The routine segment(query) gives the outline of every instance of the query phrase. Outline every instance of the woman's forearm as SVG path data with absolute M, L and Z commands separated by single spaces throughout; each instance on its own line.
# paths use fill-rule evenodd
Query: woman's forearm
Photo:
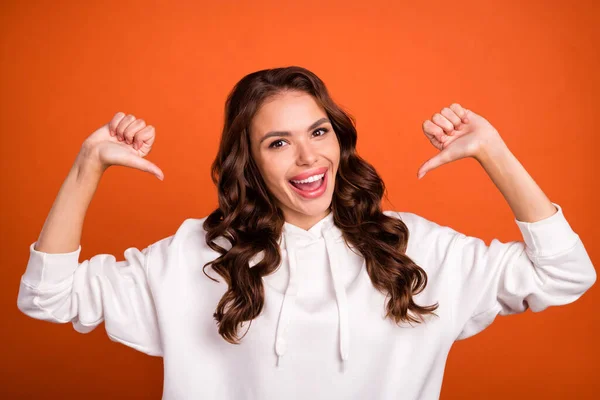
M 535 222 L 551 216 L 558 211 L 545 194 L 509 149 L 503 141 L 484 148 L 476 158 L 507 201 L 517 220 L 525 222 Z
M 78 249 L 82 233 L 84 219 L 89 205 L 97 188 L 103 172 L 102 168 L 95 165 L 87 158 L 84 149 L 78 155 L 71 169 L 61 187 L 44 224 L 39 237 L 34 247 L 37 251 L 49 253 L 65 253 L 72 252 Z

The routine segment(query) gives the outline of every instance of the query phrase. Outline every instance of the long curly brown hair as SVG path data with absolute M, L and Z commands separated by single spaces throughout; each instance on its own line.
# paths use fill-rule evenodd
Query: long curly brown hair
M 354 118 L 334 103 L 321 79 L 304 67 L 292 66 L 284 68 L 265 69 L 248 74 L 239 81 L 228 95 L 225 105 L 225 119 L 218 153 L 211 167 L 211 177 L 218 190 L 218 208 L 207 217 L 203 225 L 208 246 L 222 255 L 205 264 L 203 270 L 207 276 L 205 268 L 211 266 L 227 282 L 228 288 L 216 307 L 214 317 L 217 321 L 219 334 L 227 341 L 233 344 L 239 343 L 238 329 L 244 321 L 251 321 L 262 312 L 265 296 L 262 277 L 275 272 L 281 261 L 279 242 L 285 220 L 273 195 L 269 192 L 250 151 L 250 126 L 253 118 L 265 100 L 284 91 L 301 91 L 311 95 L 325 109 L 340 144 L 340 159 L 331 206 L 334 223 L 342 232 L 346 243 L 352 244 L 365 259 L 367 271 L 375 288 L 390 297 L 386 305 L 386 316 L 398 323 L 405 321 L 421 323 L 425 314 L 434 314 L 439 305 L 422 306 L 415 304 L 412 297 L 422 291 L 427 284 L 427 274 L 405 254 L 409 235 L 407 226 L 399 219 L 385 215 L 380 207 L 385 185 L 373 166 L 359 156 L 356 151 L 357 135 Z M 232 245 L 228 251 L 214 241 L 222 236 Z M 251 268 L 248 263 L 262 250 L 265 256 Z M 409 315 L 409 310 L 420 319 Z

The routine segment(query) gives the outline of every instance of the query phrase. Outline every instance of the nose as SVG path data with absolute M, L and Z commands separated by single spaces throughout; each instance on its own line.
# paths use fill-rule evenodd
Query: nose
M 318 159 L 316 150 L 313 145 L 309 142 L 300 141 L 297 145 L 297 152 L 296 156 L 298 165 L 311 165 Z

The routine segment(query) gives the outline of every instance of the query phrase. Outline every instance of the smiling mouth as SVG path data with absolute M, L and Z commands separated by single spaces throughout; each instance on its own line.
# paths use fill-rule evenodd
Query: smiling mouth
M 321 187 L 324 182 L 325 178 L 325 172 L 321 178 L 317 180 L 312 182 L 302 183 L 295 182 L 290 180 L 290 184 L 302 191 L 309 191 L 307 192 L 313 191 Z

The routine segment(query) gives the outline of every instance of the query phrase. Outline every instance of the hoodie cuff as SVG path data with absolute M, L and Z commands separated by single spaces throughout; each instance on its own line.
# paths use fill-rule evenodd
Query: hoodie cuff
M 48 253 L 37 251 L 34 247 L 37 241 L 29 245 L 30 254 L 27 266 L 25 272 L 22 277 L 23 281 L 30 286 L 34 287 L 38 287 L 42 284 L 45 286 L 51 286 L 59 284 L 72 275 L 79 264 L 79 256 L 81 249 L 81 244 L 76 251 L 65 253 Z
M 561 206 L 552 202 L 557 209 L 556 213 L 544 219 L 534 222 L 525 222 L 514 219 L 521 232 L 529 254 L 538 257 L 546 257 L 560 254 L 571 249 L 580 238 L 573 230 L 564 216 Z

